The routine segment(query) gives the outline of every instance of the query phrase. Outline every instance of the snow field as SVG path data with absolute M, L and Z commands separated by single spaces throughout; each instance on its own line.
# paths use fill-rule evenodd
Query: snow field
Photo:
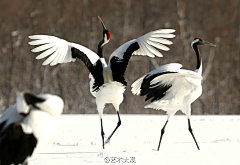
M 45 151 L 36 155 L 28 161 L 30 165 L 69 165 L 92 164 L 143 164 L 184 165 L 240 165 L 240 116 L 191 116 L 191 123 L 192 129 L 201 150 L 198 150 L 188 130 L 187 120 L 186 116 L 180 115 L 172 117 L 167 126 L 161 144 L 160 151 L 156 151 L 160 136 L 160 132 L 167 118 L 167 115 L 121 115 L 122 124 L 113 136 L 109 144 L 105 146 L 105 150 L 102 149 L 100 130 L 100 120 L 99 115 L 61 115 L 60 122 L 57 136 L 52 145 Z M 107 136 L 111 134 L 117 123 L 117 115 L 104 115 L 103 118 L 104 131 Z

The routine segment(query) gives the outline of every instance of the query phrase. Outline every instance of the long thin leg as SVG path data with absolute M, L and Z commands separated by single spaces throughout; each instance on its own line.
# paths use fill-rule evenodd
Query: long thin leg
M 118 110 L 117 112 L 118 118 L 118 122 L 116 127 L 112 133 L 107 139 L 105 142 L 105 144 L 108 143 L 115 132 L 121 124 L 121 121 L 120 116 Z
M 101 134 L 102 138 L 103 148 L 104 150 L 104 134 L 105 136 L 103 129 L 103 127 L 102 118 L 100 119 L 101 121 Z
M 190 123 L 190 119 L 188 119 L 188 129 L 192 136 L 194 140 L 196 145 L 197 145 L 198 150 L 200 150 L 200 149 L 196 140 L 192 131 L 191 124 Z
M 158 148 L 158 152 L 160 147 L 160 146 L 163 134 L 165 133 L 165 128 L 168 122 L 168 119 L 165 124 L 161 130 L 161 134 L 159 143 Z

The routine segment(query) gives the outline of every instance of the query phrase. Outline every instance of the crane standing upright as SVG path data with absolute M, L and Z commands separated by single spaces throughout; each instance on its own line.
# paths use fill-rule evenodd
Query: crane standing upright
M 175 30 L 171 29 L 163 29 L 154 31 L 146 34 L 136 39 L 131 40 L 117 48 L 111 55 L 109 59 L 108 66 L 104 58 L 103 51 L 103 47 L 109 42 L 111 35 L 109 31 L 106 28 L 103 22 L 100 17 L 98 17 L 102 25 L 103 29 L 103 39 L 99 42 L 97 54 L 85 47 L 77 44 L 68 42 L 64 40 L 53 36 L 41 35 L 37 35 L 29 36 L 30 39 L 34 39 L 35 40 L 28 43 L 31 45 L 42 45 L 38 47 L 33 49 L 32 52 L 37 52 L 44 51 L 35 58 L 37 59 L 41 59 L 49 56 L 43 63 L 44 66 L 49 64 L 52 66 L 61 63 L 73 62 L 78 58 L 82 60 L 87 67 L 90 72 L 89 79 L 90 77 L 90 91 L 96 99 L 97 109 L 100 116 L 101 128 L 101 133 L 103 145 L 104 150 L 104 144 L 109 142 L 112 136 L 121 124 L 121 121 L 119 113 L 119 106 L 123 100 L 123 94 L 127 85 L 124 75 L 129 61 L 132 55 L 145 55 L 151 57 L 156 57 L 154 56 L 162 57 L 162 54 L 154 48 L 167 51 L 170 49 L 166 45 L 170 45 L 173 43 L 165 38 L 172 38 L 176 36 L 172 34 Z M 117 112 L 118 118 L 118 122 L 116 127 L 104 143 L 104 136 L 105 134 L 103 128 L 102 116 L 104 108 L 106 103 L 112 103 Z
M 202 61 L 201 56 L 198 49 L 198 45 L 202 45 L 217 46 L 213 44 L 205 41 L 197 37 L 191 42 L 191 48 L 195 51 L 197 59 L 197 66 L 195 71 L 180 69 L 183 65 L 176 63 L 172 63 L 164 65 L 152 71 L 151 72 L 135 81 L 132 85 L 132 93 L 134 94 L 143 96 L 146 95 L 145 101 L 151 99 L 151 103 L 145 106 L 145 108 L 152 108 L 158 110 L 163 109 L 161 110 L 167 111 L 168 118 L 162 129 L 159 142 L 158 149 L 159 150 L 162 138 L 165 131 L 165 128 L 170 118 L 179 110 L 186 114 L 188 121 L 188 128 L 199 150 L 199 147 L 192 131 L 190 122 L 191 108 L 191 103 L 195 101 L 202 93 L 202 87 L 201 83 L 202 77 Z

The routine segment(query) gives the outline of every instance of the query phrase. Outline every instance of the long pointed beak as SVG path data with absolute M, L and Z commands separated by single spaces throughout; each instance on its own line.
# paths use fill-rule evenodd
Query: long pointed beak
M 203 44 L 206 45 L 212 46 L 216 47 L 216 45 L 206 41 L 202 41 Z
M 99 15 L 98 18 L 101 24 L 102 24 L 103 30 L 107 30 L 101 18 L 100 17 Z

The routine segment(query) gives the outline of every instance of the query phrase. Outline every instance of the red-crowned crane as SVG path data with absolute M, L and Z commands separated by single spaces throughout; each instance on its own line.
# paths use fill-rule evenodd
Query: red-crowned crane
M 28 93 L 23 93 L 18 95 L 17 99 L 17 103 L 4 111 L 0 119 L 0 165 L 22 164 L 27 164 L 27 158 L 33 156 L 33 154 L 38 153 L 44 150 L 49 145 L 56 134 L 57 129 L 58 125 L 58 119 L 63 110 L 64 104 L 61 98 L 55 95 L 47 94 L 41 94 L 36 96 L 32 94 Z
M 73 62 L 78 58 L 82 60 L 90 72 L 89 79 L 90 77 L 90 91 L 96 99 L 97 109 L 100 116 L 102 141 L 104 150 L 104 144 L 109 142 L 112 136 L 121 124 L 119 112 L 119 106 L 123 100 L 123 94 L 125 90 L 127 83 L 125 80 L 124 75 L 129 61 L 132 55 L 145 55 L 151 57 L 156 57 L 154 56 L 162 57 L 161 53 L 154 48 L 156 48 L 167 51 L 170 49 L 166 45 L 170 45 L 173 43 L 165 38 L 172 38 L 176 36 L 172 34 L 175 30 L 171 29 L 163 29 L 154 31 L 146 34 L 136 39 L 134 39 L 122 45 L 112 53 L 109 59 L 108 66 L 105 60 L 103 54 L 103 49 L 104 45 L 108 43 L 110 39 L 111 35 L 109 31 L 106 28 L 100 17 L 98 17 L 102 25 L 103 29 L 103 39 L 99 42 L 97 54 L 85 47 L 74 43 L 68 42 L 64 40 L 53 36 L 41 35 L 37 35 L 29 36 L 30 39 L 34 39 L 35 40 L 28 43 L 31 45 L 42 45 L 38 47 L 33 49 L 32 52 L 37 52 L 44 51 L 35 58 L 40 59 L 50 56 L 43 63 L 44 66 L 49 64 L 52 66 L 61 63 Z M 116 127 L 104 143 L 104 134 L 102 118 L 103 111 L 106 103 L 112 103 L 117 112 L 118 118 L 118 122 Z
M 158 110 L 162 109 L 167 112 L 168 118 L 165 124 L 162 129 L 159 142 L 158 149 L 159 151 L 161 141 L 167 124 L 170 118 L 179 110 L 181 110 L 187 116 L 188 120 L 188 129 L 192 136 L 199 150 L 199 147 L 192 131 L 190 122 L 191 108 L 191 103 L 195 101 L 202 93 L 202 87 L 201 83 L 202 77 L 202 61 L 201 56 L 198 49 L 198 45 L 202 45 L 217 46 L 213 44 L 205 41 L 197 37 L 191 43 L 191 48 L 195 51 L 197 59 L 197 66 L 195 71 L 180 69 L 183 65 L 176 63 L 172 63 L 164 65 L 152 71 L 151 72 L 135 81 L 132 85 L 132 93 L 136 95 L 146 96 L 145 102 L 151 98 L 151 103 L 145 106 L 144 108 L 152 108 Z

